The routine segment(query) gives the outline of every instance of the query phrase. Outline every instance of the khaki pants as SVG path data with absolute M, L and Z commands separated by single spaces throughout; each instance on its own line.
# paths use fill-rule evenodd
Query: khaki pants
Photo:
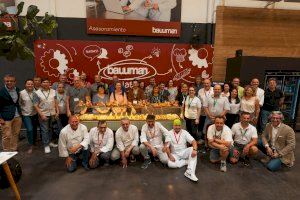
M 21 117 L 16 117 L 9 121 L 5 121 L 5 124 L 1 126 L 2 130 L 2 145 L 3 151 L 16 151 L 18 146 L 19 135 L 22 123 L 22 121 Z

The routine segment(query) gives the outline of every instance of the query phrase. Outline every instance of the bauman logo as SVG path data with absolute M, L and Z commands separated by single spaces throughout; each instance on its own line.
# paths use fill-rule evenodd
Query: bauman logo
M 177 29 L 166 29 L 160 28 L 152 27 L 152 33 L 159 34 L 177 34 Z
M 100 73 L 104 79 L 111 80 L 112 75 L 118 75 L 119 79 L 119 80 L 126 81 L 130 81 L 136 79 L 140 80 L 141 79 L 147 79 L 152 77 L 156 75 L 157 73 L 155 67 L 142 60 L 138 59 L 126 59 L 128 60 L 123 60 L 112 63 L 103 68 L 99 71 L 99 75 Z

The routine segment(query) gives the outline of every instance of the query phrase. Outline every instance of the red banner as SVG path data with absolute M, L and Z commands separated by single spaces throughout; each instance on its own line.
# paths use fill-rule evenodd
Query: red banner
M 181 22 L 157 22 L 149 21 L 145 23 L 144 21 L 132 20 L 127 20 L 125 24 L 123 20 L 118 20 L 108 19 L 104 20 L 88 18 L 87 21 L 87 34 L 105 34 L 128 35 L 133 35 L 154 36 L 175 37 L 179 37 L 181 32 Z M 138 29 L 135 27 L 144 27 Z
M 0 17 L 0 22 L 2 22 L 7 28 L 7 30 L 12 31 L 10 30 L 15 30 L 19 27 L 17 27 L 18 23 L 18 18 L 13 15 L 8 15 L 10 14 L 6 15 L 2 17 Z
M 35 41 L 35 65 L 37 75 L 43 77 L 47 76 L 53 81 L 57 81 L 59 74 L 64 73 L 68 75 L 69 82 L 72 83 L 73 76 L 79 76 L 82 72 L 86 73 L 90 81 L 92 81 L 94 74 L 100 74 L 104 82 L 110 82 L 113 75 L 117 75 L 127 88 L 130 86 L 133 79 L 137 79 L 147 83 L 151 77 L 155 77 L 157 82 L 161 81 L 166 82 L 172 79 L 177 85 L 182 82 L 193 83 L 196 76 L 200 75 L 204 78 L 208 78 L 212 76 L 213 56 L 213 47 L 210 45 L 201 45 L 195 50 L 188 44 L 152 43 L 136 43 L 114 42 L 78 41 L 42 40 Z

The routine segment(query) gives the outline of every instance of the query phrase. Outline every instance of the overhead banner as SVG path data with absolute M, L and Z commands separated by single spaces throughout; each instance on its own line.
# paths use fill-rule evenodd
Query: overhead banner
M 108 0 L 96 1 L 86 0 L 87 24 L 87 34 L 102 34 L 125 35 L 155 36 L 172 37 L 179 37 L 181 29 L 181 0 Z
M 188 44 L 152 43 L 136 43 L 114 42 L 78 41 L 42 40 L 35 41 L 35 65 L 37 75 L 43 77 L 49 77 L 51 81 L 57 81 L 60 74 L 64 73 L 67 74 L 69 82 L 72 83 L 75 76 L 79 76 L 83 72 L 87 74 L 89 80 L 92 82 L 95 74 L 100 74 L 103 81 L 110 83 L 113 75 L 117 75 L 126 87 L 130 87 L 133 79 L 148 83 L 150 78 L 155 77 L 157 83 L 162 82 L 167 83 L 168 80 L 173 80 L 175 84 L 179 85 L 182 81 L 189 84 L 195 82 L 195 77 L 199 75 L 203 78 L 208 78 L 212 76 L 213 56 L 213 47 L 210 45 L 201 45 L 195 50 Z

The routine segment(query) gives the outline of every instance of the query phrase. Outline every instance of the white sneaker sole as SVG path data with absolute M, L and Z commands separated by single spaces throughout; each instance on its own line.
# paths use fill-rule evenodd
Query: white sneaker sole
M 199 181 L 197 180 L 199 179 L 193 179 L 189 174 L 185 172 L 184 175 L 191 180 L 195 182 Z

